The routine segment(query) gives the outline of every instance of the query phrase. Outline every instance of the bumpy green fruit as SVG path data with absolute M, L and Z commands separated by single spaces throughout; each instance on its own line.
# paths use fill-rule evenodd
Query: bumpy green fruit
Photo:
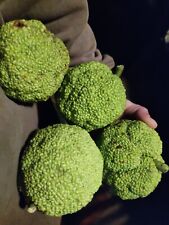
M 125 89 L 119 76 L 113 73 L 108 66 L 102 63 L 91 61 L 93 62 L 83 63 L 70 69 L 65 76 L 61 86 L 59 90 L 56 95 L 56 102 L 61 112 L 65 117 L 69 121 L 84 128 L 89 131 L 106 126 L 117 119 L 124 111 L 126 100 Z
M 0 57 L 1 55 L 0 64 L 0 84 L 4 90 L 7 96 L 15 100 L 26 102 L 34 102 L 46 100 L 55 93 L 60 86 L 64 76 L 68 68 L 69 64 L 69 55 L 67 50 L 63 42 L 48 31 L 46 27 L 40 21 L 36 20 L 16 20 L 8 22 L 1 26 L 0 31 Z
M 161 155 L 162 153 L 162 142 L 157 132 L 153 129 L 149 127 L 144 123 L 140 121 L 122 120 L 105 128 L 104 129 L 99 140 L 97 144 L 100 149 L 104 159 L 104 182 L 108 183 L 112 188 L 113 192 L 121 198 L 124 199 L 135 199 L 141 197 L 145 197 L 154 191 L 161 179 L 162 173 L 167 172 L 169 167 L 165 164 L 163 159 Z
M 55 125 L 39 130 L 35 136 L 30 142 L 21 161 L 21 167 L 23 175 L 25 193 L 30 202 L 39 210 L 49 215 L 55 216 L 59 216 L 78 211 L 92 200 L 94 194 L 98 189 L 102 182 L 103 162 L 102 156 L 98 148 L 86 130 L 83 129 L 74 125 L 68 125 L 58 124 L 60 125 Z

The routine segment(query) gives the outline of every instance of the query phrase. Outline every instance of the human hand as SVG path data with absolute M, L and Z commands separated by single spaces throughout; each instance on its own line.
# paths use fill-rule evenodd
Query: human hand
M 157 127 L 157 123 L 150 115 L 147 108 L 144 107 L 138 104 L 136 104 L 128 100 L 127 99 L 126 106 L 123 116 L 127 118 L 131 118 L 143 121 L 144 122 L 150 127 L 154 129 Z

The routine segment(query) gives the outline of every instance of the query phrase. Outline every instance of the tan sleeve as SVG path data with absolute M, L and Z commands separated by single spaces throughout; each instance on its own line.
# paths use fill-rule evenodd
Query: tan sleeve
M 71 65 L 80 64 L 78 63 L 95 60 L 98 61 L 102 61 L 107 64 L 110 68 L 114 67 L 114 62 L 111 56 L 106 55 L 102 55 L 100 51 L 97 48 L 95 37 L 88 23 L 88 7 L 87 0 L 39 0 L 35 1 L 31 0 L 27 1 L 19 0 L 14 4 L 14 0 L 8 0 L 8 5 L 3 5 L 7 8 L 3 10 L 5 18 L 8 20 L 19 18 L 34 19 L 38 19 L 45 23 L 49 29 L 64 41 L 70 52 L 71 60 Z

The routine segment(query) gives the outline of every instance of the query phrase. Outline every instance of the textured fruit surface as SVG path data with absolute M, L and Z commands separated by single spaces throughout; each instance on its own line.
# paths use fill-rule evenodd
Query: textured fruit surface
M 24 179 L 26 194 L 30 200 L 40 211 L 42 211 L 48 215 L 53 215 L 58 216 L 75 212 L 79 210 L 92 200 L 94 194 L 98 189 L 102 183 L 103 161 L 102 156 L 98 148 L 85 129 L 83 129 L 74 125 L 66 125 L 58 124 L 60 125 L 55 125 L 39 130 L 28 146 L 22 160 L 22 170 Z
M 25 102 L 34 102 L 46 100 L 52 95 L 56 92 L 60 85 L 68 68 L 69 62 L 69 55 L 67 50 L 63 42 L 48 31 L 44 25 L 40 21 L 34 20 L 16 20 L 8 22 L 1 26 L 0 31 L 0 54 L 1 58 L 0 63 L 0 84 L 4 90 L 7 96 L 14 99 Z
M 69 121 L 84 128 L 89 131 L 106 126 L 115 120 L 120 117 L 124 110 L 126 101 L 125 89 L 120 78 L 114 74 L 112 72 L 108 67 L 108 66 L 103 63 L 91 61 L 93 62 L 84 63 L 74 67 L 75 68 L 71 68 L 65 76 L 61 86 L 56 96 L 58 105 L 61 112 L 66 118 Z

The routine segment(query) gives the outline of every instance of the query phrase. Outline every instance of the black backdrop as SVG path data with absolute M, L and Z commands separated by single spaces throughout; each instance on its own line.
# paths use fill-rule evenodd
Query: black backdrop
M 163 141 L 163 155 L 167 163 L 169 163 L 169 44 L 167 45 L 164 40 L 164 37 L 169 26 L 169 0 L 107 0 L 101 1 L 97 0 L 89 0 L 90 17 L 89 22 L 95 34 L 99 48 L 103 53 L 107 53 L 112 56 L 117 64 L 125 64 L 125 71 L 123 76 L 127 84 L 128 96 L 132 100 L 147 107 L 152 115 L 158 122 L 158 127 L 157 129 Z M 133 225 L 169 225 L 169 174 L 166 174 L 157 189 L 148 197 L 144 199 L 124 203 L 128 210 L 130 219 L 128 224 Z
M 91 26 L 95 34 L 99 49 L 104 53 L 110 54 L 115 60 L 116 64 L 125 64 L 125 71 L 123 77 L 127 82 L 128 95 L 130 99 L 147 107 L 150 111 L 152 115 L 157 121 L 159 125 L 158 129 L 163 139 L 165 147 L 164 151 L 165 157 L 169 160 L 167 148 L 168 147 L 169 121 L 168 123 L 169 105 L 168 107 L 169 99 L 168 89 L 169 73 L 168 65 L 169 63 L 169 47 L 164 41 L 164 37 L 166 32 L 169 27 L 169 0 L 144 0 L 140 1 L 132 0 L 105 0 L 104 3 L 100 1 L 89 0 L 90 15 L 89 20 Z

